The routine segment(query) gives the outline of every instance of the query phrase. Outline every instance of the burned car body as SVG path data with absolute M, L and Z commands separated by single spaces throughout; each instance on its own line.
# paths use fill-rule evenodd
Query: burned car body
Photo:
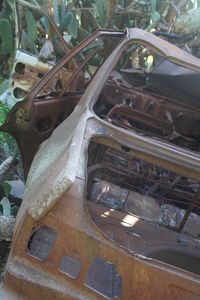
M 10 133 L 16 140 L 21 151 L 25 178 L 26 178 L 33 158 L 41 142 L 47 139 L 53 131 L 73 110 L 83 94 L 86 85 L 82 71 L 81 71 L 99 50 L 99 44 L 95 45 L 97 37 L 103 37 L 106 41 L 106 45 L 102 42 L 105 49 L 102 50 L 100 63 L 102 63 L 111 51 L 120 38 L 125 35 L 123 31 L 113 31 L 105 30 L 103 31 L 99 31 L 87 39 L 79 46 L 77 46 L 74 52 L 69 54 L 69 56 L 67 51 L 64 58 L 56 65 L 54 69 L 45 76 L 44 71 L 39 83 L 31 89 L 30 93 L 21 101 L 16 103 L 9 113 L 5 123 L 0 128 L 0 130 Z M 89 54 L 83 55 L 81 51 L 90 45 Z M 22 75 L 27 77 L 30 66 L 29 65 L 25 67 L 25 73 Z M 79 64 L 78 66 L 74 60 L 74 58 L 79 59 Z M 18 61 L 14 69 L 16 69 L 18 63 L 22 64 Z M 68 62 L 64 63 L 66 59 L 67 58 Z M 111 42 L 109 42 L 108 37 L 110 38 Z M 56 85 L 59 81 L 60 85 Z M 70 59 L 73 54 L 73 59 Z
M 12 290 L 18 295 L 27 299 L 49 298 L 66 299 L 182 299 L 200 299 L 200 225 L 199 175 L 200 171 L 199 140 L 199 123 L 200 109 L 198 103 L 194 106 L 180 100 L 165 96 L 146 84 L 148 76 L 135 71 L 121 68 L 121 56 L 132 44 L 148 46 L 157 54 L 184 68 L 200 72 L 200 60 L 151 34 L 138 29 L 130 29 L 125 33 L 110 33 L 119 37 L 119 41 L 97 71 L 80 98 L 58 127 L 51 127 L 51 137 L 42 143 L 32 163 L 27 180 L 24 200 L 19 212 L 11 251 L 5 277 L 5 287 Z M 28 95 L 24 102 L 15 106 L 10 115 L 16 123 L 19 115 L 25 131 L 30 125 L 31 112 L 36 96 L 45 85 L 81 48 L 76 47 L 42 78 L 38 84 Z M 101 31 L 84 41 L 82 47 L 88 46 L 91 41 L 106 33 Z M 10 130 L 8 117 L 5 130 Z M 14 132 L 16 138 L 23 127 Z M 59 99 L 53 96 L 51 100 L 59 103 Z M 190 120 L 187 126 L 183 127 L 185 120 Z M 64 100 L 67 95 L 60 93 Z

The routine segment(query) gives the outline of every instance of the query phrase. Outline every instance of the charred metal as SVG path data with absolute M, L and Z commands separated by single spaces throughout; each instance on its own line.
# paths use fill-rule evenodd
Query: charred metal
M 12 290 L 19 296 L 29 299 L 92 299 L 154 300 L 158 299 L 195 300 L 200 299 L 200 144 L 200 105 L 199 98 L 200 60 L 186 52 L 151 34 L 138 29 L 131 29 L 126 32 L 101 30 L 96 32 L 67 54 L 45 74 L 24 99 L 13 107 L 1 129 L 12 134 L 18 142 L 22 154 L 25 174 L 27 178 L 25 196 L 18 215 L 16 228 L 5 277 L 5 287 Z M 51 83 L 58 74 L 69 74 L 56 88 Z M 93 58 L 99 63 L 96 69 L 92 64 Z M 16 71 L 20 74 L 22 65 L 18 65 Z M 75 61 L 74 70 L 67 68 Z M 49 84 L 54 91 L 46 91 Z M 191 83 L 192 89 L 188 88 L 188 79 Z

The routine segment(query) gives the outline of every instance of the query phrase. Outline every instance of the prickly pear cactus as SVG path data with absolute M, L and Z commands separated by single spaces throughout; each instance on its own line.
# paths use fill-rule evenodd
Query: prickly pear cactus
M 12 54 L 13 50 L 13 34 L 11 25 L 8 19 L 1 19 L 0 22 L 0 36 L 1 42 L 0 47 L 0 51 L 3 55 Z

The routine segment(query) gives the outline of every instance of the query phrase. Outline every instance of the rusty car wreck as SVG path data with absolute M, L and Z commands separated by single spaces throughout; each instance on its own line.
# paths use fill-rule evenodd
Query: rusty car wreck
M 79 299 L 170 300 L 196 300 L 200 298 L 200 156 L 198 152 L 200 144 L 200 104 L 197 92 L 200 68 L 199 59 L 150 33 L 137 29 L 128 29 L 127 32 L 102 30 L 96 32 L 67 54 L 46 74 L 40 80 L 24 99 L 13 107 L 1 129 L 11 133 L 17 141 L 22 152 L 25 175 L 28 174 L 24 199 L 18 215 L 11 251 L 7 265 L 5 277 L 5 288 L 10 290 L 23 299 Z M 73 60 L 77 62 L 77 67 L 66 84 L 56 91 L 45 94 L 45 86 L 62 68 L 67 70 L 68 63 Z M 154 57 L 154 61 L 147 67 L 138 68 L 138 62 L 134 57 L 134 53 Z M 87 64 L 98 57 L 100 67 L 91 71 Z M 192 89 L 187 88 L 187 78 L 191 79 Z M 80 54 L 85 57 L 80 61 L 75 58 Z

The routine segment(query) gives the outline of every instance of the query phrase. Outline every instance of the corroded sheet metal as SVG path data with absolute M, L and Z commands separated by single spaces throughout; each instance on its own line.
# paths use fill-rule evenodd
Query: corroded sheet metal
M 8 132 L 13 135 L 17 142 L 21 151 L 25 178 L 26 178 L 33 158 L 38 149 L 40 143 L 48 138 L 56 127 L 71 113 L 78 102 L 83 92 L 73 92 L 75 89 L 82 90 L 81 88 L 84 83 L 84 77 L 82 72 L 76 73 L 79 68 L 67 69 L 65 67 L 74 61 L 74 56 L 78 54 L 85 47 L 97 38 L 101 36 L 116 37 L 121 38 L 124 36 L 124 32 L 120 32 L 105 30 L 96 32 L 85 40 L 56 64 L 48 73 L 44 74 L 42 78 L 31 90 L 24 99 L 23 101 L 17 102 L 7 115 L 6 121 L 0 128 L 0 130 Z M 24 72 L 26 77 L 29 67 L 25 66 Z M 47 64 L 39 64 L 39 67 L 47 67 Z M 84 62 L 85 64 L 87 61 L 87 57 Z M 112 47 L 108 50 L 111 51 Z M 33 59 L 34 63 L 37 62 Z M 37 70 L 37 75 L 39 74 Z
M 143 96 L 141 103 L 143 109 L 130 107 L 130 103 L 114 104 L 106 118 L 99 117 L 93 108 L 102 94 L 104 85 L 123 50 L 132 42 L 143 42 L 173 62 L 200 72 L 200 61 L 196 58 L 148 33 L 137 29 L 128 31 L 99 69 L 73 111 L 53 132 L 49 139 L 42 144 L 34 159 L 28 176 L 24 200 L 19 212 L 10 256 L 5 277 L 5 287 L 28 299 L 92 299 L 154 300 L 158 299 L 195 300 L 200 299 L 200 275 L 198 266 L 200 262 L 198 232 L 193 226 L 179 228 L 180 222 L 169 225 L 167 217 L 176 210 L 183 218 L 182 212 L 189 212 L 186 222 L 194 213 L 198 221 L 199 199 L 200 155 L 192 149 L 187 149 L 154 136 L 147 136 L 125 126 L 118 126 L 107 119 L 119 122 L 119 114 L 123 123 L 128 113 L 130 119 L 143 118 L 147 103 L 144 91 L 140 91 Z M 76 48 L 60 61 L 27 96 L 28 100 L 11 112 L 18 117 L 20 109 L 24 109 L 29 117 L 36 96 L 44 86 L 81 48 Z M 154 130 L 158 127 L 164 136 L 170 136 L 173 125 L 166 119 L 165 129 L 162 120 L 155 118 L 164 114 L 171 107 L 162 106 L 155 95 L 146 95 L 152 98 L 156 110 L 144 120 L 146 128 L 151 123 Z M 91 40 L 98 37 L 100 33 L 96 33 L 91 37 L 83 42 L 84 47 Z M 120 89 L 123 94 L 127 86 Z M 195 217 L 191 223 L 197 224 Z M 41 248 L 46 250 L 41 256 Z
M 28 93 L 37 83 L 44 75 L 46 73 L 52 68 L 54 64 L 46 63 L 41 62 L 36 56 L 31 55 L 26 52 L 21 51 L 17 50 L 15 58 L 15 62 L 13 66 L 13 70 L 11 74 L 11 93 L 13 97 L 14 103 L 8 103 L 11 105 L 15 104 L 17 100 L 18 101 L 22 100 Z M 56 90 L 58 85 L 61 84 L 63 87 L 70 78 L 72 72 L 67 70 L 62 70 L 57 73 L 55 77 L 53 77 L 49 83 L 45 88 L 45 90 L 42 90 L 40 94 L 47 94 Z
M 148 85 L 143 83 L 146 79 L 150 77 L 149 73 L 145 74 L 140 74 L 140 78 L 134 81 L 134 76 L 138 72 L 127 72 L 130 70 L 123 70 L 122 73 L 116 72 L 111 76 L 104 87 L 102 92 L 94 108 L 94 109 L 98 116 L 107 121 L 121 127 L 136 131 L 165 140 L 177 145 L 181 145 L 183 147 L 198 151 L 199 145 L 200 129 L 198 125 L 200 121 L 200 109 L 199 104 L 196 100 L 196 106 L 191 106 L 191 102 L 178 101 L 175 96 L 177 93 L 171 98 L 165 96 L 154 92 L 149 88 L 149 79 L 148 81 Z M 161 78 L 158 80 L 158 87 L 160 82 L 165 79 Z M 180 90 L 180 95 L 185 92 Z M 167 81 L 164 86 L 167 87 Z M 125 78 L 122 77 L 125 73 Z

